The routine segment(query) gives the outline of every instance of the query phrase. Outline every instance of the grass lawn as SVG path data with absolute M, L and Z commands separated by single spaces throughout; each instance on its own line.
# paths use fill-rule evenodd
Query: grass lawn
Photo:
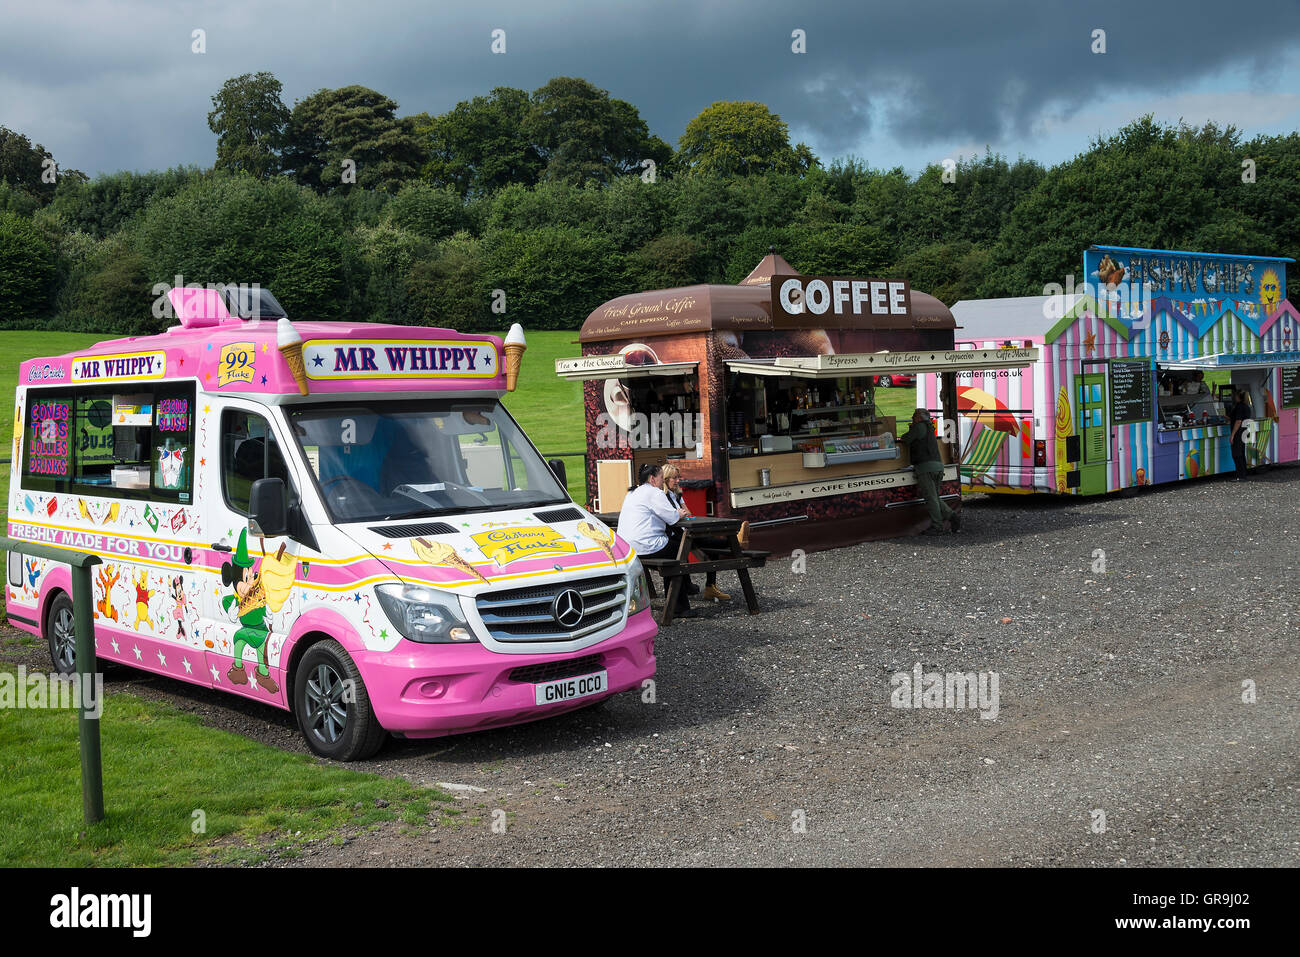
M 582 452 L 587 447 L 582 382 L 561 379 L 555 373 L 555 359 L 581 356 L 576 331 L 526 332 L 528 347 L 524 355 L 516 393 L 505 396 L 504 403 L 542 454 L 548 458 L 559 452 Z M 567 456 L 564 460 L 569 491 L 576 502 L 586 503 L 583 458 Z M 504 338 L 505 331 L 494 333 Z
M 874 393 L 876 405 L 882 416 L 892 416 L 896 418 L 897 438 L 907 431 L 913 413 L 916 407 L 916 389 L 912 386 L 877 388 Z
M 88 827 L 82 817 L 77 715 L 73 710 L 0 708 L 0 779 L 0 818 L 5 824 L 0 843 L 0 866 L 138 866 L 181 865 L 210 860 L 226 864 L 264 860 L 270 847 L 294 857 L 308 839 L 342 841 L 339 829 L 346 825 L 366 827 L 397 818 L 410 828 L 427 829 L 436 824 L 458 824 L 450 796 L 400 780 L 317 763 L 307 756 L 290 754 L 221 730 L 204 727 L 197 718 L 163 704 L 111 692 L 106 697 L 101 725 L 106 820 Z M 0 664 L 0 671 L 15 672 L 11 665 Z M 206 831 L 194 833 L 200 819 Z

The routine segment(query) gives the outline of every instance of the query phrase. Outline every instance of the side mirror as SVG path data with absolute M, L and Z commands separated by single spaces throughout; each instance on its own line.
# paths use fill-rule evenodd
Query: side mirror
M 265 536 L 276 536 L 285 534 L 287 527 L 287 497 L 285 484 L 282 478 L 273 477 L 259 479 L 253 482 L 250 491 L 250 522 L 256 523 Z
M 555 458 L 547 461 L 548 466 L 563 487 L 567 490 L 567 486 L 566 467 L 561 459 Z

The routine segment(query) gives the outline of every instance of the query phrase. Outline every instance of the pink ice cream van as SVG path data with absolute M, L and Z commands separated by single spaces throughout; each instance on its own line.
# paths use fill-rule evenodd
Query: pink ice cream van
M 367 758 L 391 735 L 424 738 L 531 721 L 586 706 L 641 685 L 655 673 L 654 625 L 642 568 L 629 546 L 577 504 L 499 401 L 514 386 L 525 341 L 517 325 L 506 338 L 403 326 L 290 321 L 267 290 L 240 296 L 184 287 L 169 294 L 181 322 L 160 335 L 107 341 L 76 353 L 22 362 L 16 398 L 8 535 L 99 555 L 93 586 L 96 649 L 100 658 L 237 694 L 293 711 L 312 751 L 341 761 Z M 8 555 L 8 611 L 15 625 L 47 639 L 54 666 L 65 674 L 75 667 L 69 566 L 13 552 Z

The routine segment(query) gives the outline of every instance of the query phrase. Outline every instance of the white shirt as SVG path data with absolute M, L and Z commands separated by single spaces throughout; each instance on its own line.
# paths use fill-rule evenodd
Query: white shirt
M 646 482 L 628 494 L 623 503 L 619 517 L 617 533 L 640 554 L 649 555 L 661 550 L 668 544 L 669 538 L 666 527 L 677 522 L 680 516 L 676 508 L 672 506 L 663 490 Z

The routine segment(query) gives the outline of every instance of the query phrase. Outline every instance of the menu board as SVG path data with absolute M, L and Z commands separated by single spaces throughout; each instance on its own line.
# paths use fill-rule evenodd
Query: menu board
M 1283 408 L 1295 408 L 1300 407 L 1300 366 L 1281 366 L 1280 370 L 1281 374 L 1281 404 Z
M 1115 360 L 1110 363 L 1112 423 L 1119 424 L 1151 421 L 1153 402 L 1153 376 L 1150 361 L 1123 361 Z

